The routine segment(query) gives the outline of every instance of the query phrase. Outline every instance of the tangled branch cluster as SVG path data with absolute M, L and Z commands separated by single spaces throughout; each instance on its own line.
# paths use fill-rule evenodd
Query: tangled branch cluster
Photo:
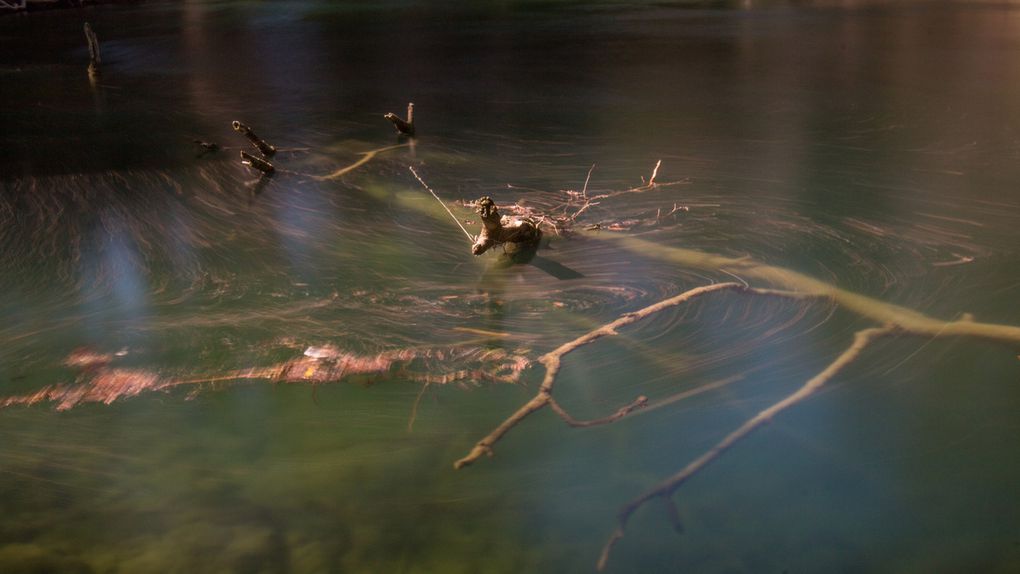
M 737 270 L 744 276 L 776 284 L 788 290 L 754 288 L 740 283 L 719 283 L 692 289 L 616 319 L 552 350 L 537 361 L 545 367 L 544 378 L 535 395 L 471 448 L 468 454 L 454 463 L 455 468 L 460 469 L 494 453 L 494 446 L 531 414 L 548 407 L 570 426 L 583 427 L 613 423 L 638 410 L 676 401 L 718 385 L 711 385 L 662 399 L 653 405 L 641 395 L 608 416 L 593 420 L 577 420 L 554 399 L 554 389 L 563 359 L 574 350 L 608 336 L 617 335 L 619 329 L 666 309 L 687 303 L 698 298 L 726 291 L 748 296 L 825 300 L 874 321 L 879 325 L 858 331 L 849 346 L 823 369 L 794 392 L 750 418 L 701 455 L 674 474 L 665 478 L 623 506 L 617 516 L 617 525 L 604 545 L 596 566 L 600 571 L 605 568 L 615 545 L 624 537 L 628 520 L 639 508 L 654 500 L 663 501 L 673 522 L 678 522 L 678 514 L 673 497 L 678 489 L 743 439 L 787 409 L 808 398 L 861 357 L 870 345 L 882 338 L 893 335 L 935 337 L 969 337 L 1020 346 L 1020 327 L 976 322 L 968 314 L 955 321 L 941 321 L 911 310 L 868 298 L 786 269 L 764 265 L 748 259 L 733 259 L 691 250 L 657 246 L 635 238 L 618 240 L 626 247 L 689 267 L 722 270 Z

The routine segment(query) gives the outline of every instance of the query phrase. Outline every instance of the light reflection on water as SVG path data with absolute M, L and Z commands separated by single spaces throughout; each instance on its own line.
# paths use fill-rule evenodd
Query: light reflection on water
M 13 47 L 5 67 L 0 200 L 0 397 L 89 379 L 62 363 L 77 347 L 111 355 L 110 366 L 184 379 L 273 365 L 325 344 L 364 355 L 411 348 L 495 348 L 535 357 L 597 325 L 693 286 L 734 278 L 665 264 L 592 236 L 555 239 L 539 253 L 550 265 L 499 267 L 492 256 L 474 260 L 461 233 L 406 170 L 412 163 L 445 199 L 494 198 L 549 206 L 580 186 L 593 162 L 592 192 L 635 187 L 661 158 L 663 179 L 690 183 L 603 201 L 585 214 L 585 224 L 647 219 L 677 203 L 692 209 L 637 232 L 650 241 L 783 265 L 853 290 L 948 319 L 970 311 L 983 320 L 1019 324 L 1017 257 L 1017 54 L 1012 38 L 1020 13 L 1007 7 L 937 6 L 845 10 L 519 9 L 352 11 L 321 2 L 283 6 L 221 2 L 102 8 L 88 12 L 108 61 L 96 89 L 85 79 L 79 12 L 56 12 L 0 21 Z M 455 473 L 449 465 L 529 395 L 538 372 L 526 371 L 522 385 L 432 386 L 423 394 L 412 434 L 406 425 L 422 386 L 397 375 L 376 377 L 375 385 L 272 385 L 258 379 L 223 381 L 56 412 L 44 405 L 0 410 L 0 566 L 42 564 L 67 571 L 589 571 L 620 504 L 695 457 L 742 421 L 797 387 L 844 348 L 861 321 L 825 306 L 724 296 L 659 314 L 567 358 L 557 391 L 579 415 L 601 416 L 641 394 L 656 398 L 712 381 L 736 379 L 720 389 L 609 427 L 577 431 L 538 415 L 499 444 L 496 457 Z M 1016 358 L 1006 349 L 968 341 L 895 341 L 880 346 L 832 387 L 739 446 L 677 494 L 686 531 L 677 536 L 654 507 L 637 514 L 610 565 L 618 571 L 927 571 L 932 569 L 1006 571 L 1020 563 L 1017 437 Z M 262 186 L 235 161 L 243 143 L 228 126 L 241 118 L 278 147 L 311 149 L 274 158 L 283 172 Z M 382 113 L 401 110 L 415 100 L 421 137 L 414 148 L 393 149 L 337 180 L 317 179 L 395 141 Z M 193 137 L 235 148 L 198 157 Z M 564 280 L 546 271 L 561 267 L 583 276 Z

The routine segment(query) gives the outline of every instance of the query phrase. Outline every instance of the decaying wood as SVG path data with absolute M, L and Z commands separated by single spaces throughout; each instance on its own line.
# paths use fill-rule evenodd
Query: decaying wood
M 241 163 L 258 170 L 267 175 L 272 175 L 275 171 L 275 167 L 268 161 L 262 158 L 255 156 L 244 151 L 240 151 Z
M 895 327 L 887 326 L 857 331 L 852 344 L 820 373 L 808 381 L 794 393 L 758 413 L 676 474 L 669 477 L 625 505 L 618 514 L 618 525 L 605 544 L 597 563 L 599 572 L 605 568 L 612 548 L 624 535 L 624 530 L 631 515 L 648 501 L 661 497 L 672 510 L 670 514 L 675 527 L 680 523 L 672 497 L 675 491 L 686 481 L 719 457 L 727 450 L 739 441 L 764 424 L 770 422 L 777 414 L 809 397 L 859 357 L 861 353 L 872 341 L 896 331 Z
M 244 135 L 259 152 L 264 156 L 268 158 L 273 156 L 277 151 L 275 147 L 269 144 L 259 137 L 250 127 L 243 123 L 235 120 L 232 124 L 233 129 Z
M 642 185 L 623 190 L 611 191 L 589 194 L 589 185 L 595 164 L 589 169 L 581 191 L 565 190 L 563 202 L 547 210 L 539 210 L 533 207 L 515 203 L 498 205 L 498 209 L 505 213 L 530 220 L 541 230 L 560 236 L 570 235 L 575 231 L 581 216 L 589 212 L 591 208 L 601 205 L 604 200 L 629 194 L 656 191 L 664 188 L 690 183 L 687 179 L 664 182 L 655 181 L 662 161 L 660 159 L 653 168 L 652 173 L 648 180 L 642 179 Z M 663 215 L 661 209 L 657 211 L 654 217 L 621 221 L 602 221 L 583 225 L 583 229 L 590 230 L 626 231 L 636 227 L 647 227 L 660 225 L 663 218 L 683 212 L 688 212 L 690 208 L 673 203 L 672 210 Z M 478 201 L 462 202 L 463 206 L 478 210 Z
M 538 359 L 547 371 L 536 394 L 472 447 L 468 454 L 453 464 L 458 469 L 473 463 L 484 455 L 492 456 L 494 445 L 531 414 L 547 406 L 569 425 L 579 427 L 613 423 L 640 409 L 648 407 L 647 399 L 641 396 L 608 416 L 588 421 L 577 420 L 564 410 L 553 397 L 554 386 L 564 357 L 570 352 L 604 337 L 618 334 L 619 328 L 663 310 L 712 293 L 730 291 L 740 294 L 805 299 L 821 299 L 879 323 L 878 327 L 867 328 L 856 333 L 852 344 L 823 370 L 793 393 L 752 417 L 678 472 L 657 484 L 625 505 L 618 514 L 618 524 L 604 546 L 597 563 L 599 571 L 605 568 L 613 548 L 623 537 L 628 520 L 635 511 L 653 499 L 662 500 L 674 529 L 680 530 L 679 515 L 672 497 L 681 486 L 746 437 L 784 411 L 808 398 L 857 360 L 869 345 L 880 338 L 894 334 L 929 337 L 970 337 L 1020 346 L 1020 327 L 975 322 L 967 313 L 953 321 L 941 321 L 912 310 L 872 299 L 790 270 L 762 264 L 747 258 L 730 258 L 687 249 L 660 246 L 632 237 L 617 239 L 619 244 L 638 253 L 681 264 L 686 267 L 725 272 L 739 277 L 761 280 L 790 290 L 752 288 L 742 283 L 722 283 L 695 288 L 619 318 L 555 349 Z M 658 404 L 667 404 L 689 396 L 690 391 L 662 400 Z M 646 185 L 654 185 L 655 171 Z
M 375 158 L 378 154 L 403 147 L 407 147 L 408 144 L 399 144 L 397 145 L 387 146 L 375 149 L 362 153 L 362 157 L 358 160 L 351 164 L 336 170 L 324 176 L 315 176 L 319 180 L 330 180 L 339 178 L 361 167 Z
M 792 298 L 810 298 L 811 296 L 792 292 L 750 288 L 738 283 L 720 283 L 692 289 L 634 312 L 626 314 L 612 322 L 595 329 L 565 344 L 542 356 L 537 361 L 547 368 L 543 380 L 536 395 L 521 407 L 488 435 L 476 443 L 468 455 L 456 461 L 453 466 L 458 469 L 477 461 L 482 455 L 493 455 L 493 446 L 508 432 L 527 416 L 553 402 L 552 393 L 564 356 L 577 349 L 606 336 L 618 335 L 618 329 L 654 314 L 664 309 L 676 306 L 707 294 L 722 291 L 737 291 L 742 293 L 765 296 L 776 296 Z M 598 424 L 615 421 L 642 407 L 647 401 L 639 397 L 607 418 L 612 420 L 599 420 Z M 576 426 L 592 426 L 588 424 L 579 424 L 558 405 L 553 410 L 567 422 Z
M 393 113 L 388 113 L 384 115 L 384 118 L 391 121 L 399 134 L 413 137 L 415 134 L 415 129 L 413 111 L 414 113 L 414 104 L 409 102 L 407 109 L 407 116 L 406 120 L 401 118 Z
M 99 43 L 97 37 L 90 24 L 87 21 L 84 25 L 84 32 L 88 47 L 90 59 L 88 70 L 90 76 L 98 75 L 100 71 L 101 57 Z
M 541 238 L 542 233 L 536 222 L 529 218 L 517 217 L 505 217 L 501 216 L 494 202 L 487 195 L 476 202 L 477 208 L 476 212 L 481 218 L 483 228 L 472 246 L 472 254 L 479 255 L 497 245 L 506 244 L 537 245 Z
M 117 359 L 113 354 L 99 353 L 87 348 L 75 349 L 65 360 L 64 365 L 79 372 L 75 383 L 50 385 L 26 394 L 0 397 L 0 408 L 51 402 L 57 410 L 66 410 L 85 403 L 101 403 L 108 404 L 146 392 L 161 391 L 188 386 L 197 389 L 204 385 L 230 381 L 261 380 L 273 383 L 307 384 L 314 385 L 335 382 L 357 382 L 368 384 L 380 377 L 387 376 L 420 383 L 424 386 L 458 384 L 465 385 L 483 382 L 515 384 L 532 362 L 522 353 L 483 347 L 409 348 L 386 351 L 374 354 L 361 354 L 326 345 L 319 347 L 308 347 L 301 356 L 280 363 L 191 378 L 167 377 L 151 370 L 120 368 L 111 364 Z

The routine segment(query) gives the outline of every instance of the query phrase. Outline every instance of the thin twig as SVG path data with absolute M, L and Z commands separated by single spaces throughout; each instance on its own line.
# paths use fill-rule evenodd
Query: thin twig
M 598 419 L 584 420 L 579 420 L 574 418 L 561 407 L 554 399 L 550 398 L 549 403 L 550 408 L 565 421 L 569 426 L 581 428 L 611 423 L 626 416 L 635 410 L 643 408 L 648 404 L 648 399 L 643 395 L 638 397 L 630 403 L 620 408 L 612 414 Z
M 415 170 L 413 166 L 409 166 L 409 169 L 416 178 L 421 184 L 443 207 L 468 238 L 471 243 L 474 243 L 475 239 L 466 229 L 448 207 L 428 185 L 423 180 Z
M 429 381 L 425 381 L 422 386 L 421 390 L 419 392 L 413 405 L 407 428 L 408 433 L 412 433 L 414 422 L 415 422 L 419 405 L 426 391 L 431 383 Z
M 577 217 L 591 206 L 599 205 L 601 202 L 586 201 L 584 205 L 572 215 L 569 219 L 572 221 L 576 220 Z
M 328 180 L 338 178 L 358 168 L 372 160 L 378 154 L 395 149 L 405 147 L 409 144 L 397 144 L 399 145 L 388 146 L 368 151 L 362 154 L 362 158 L 347 166 L 336 170 L 328 175 L 322 176 L 314 176 L 319 180 Z
M 657 162 L 649 179 L 647 186 L 652 188 L 655 184 L 655 179 L 657 175 L 658 170 L 661 164 L 661 159 L 657 161 Z
M 594 170 L 596 164 L 594 162 L 588 171 L 583 187 L 582 192 L 582 198 L 587 199 L 586 191 L 588 186 L 589 181 L 593 170 Z

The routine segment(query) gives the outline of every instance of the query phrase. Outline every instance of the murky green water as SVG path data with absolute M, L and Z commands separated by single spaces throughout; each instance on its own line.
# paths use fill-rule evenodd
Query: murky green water
M 516 385 L 471 377 L 423 389 L 412 432 L 407 427 L 425 380 L 478 367 L 463 357 L 538 356 L 598 325 L 694 286 L 735 279 L 726 272 L 679 267 L 611 240 L 617 234 L 786 267 L 938 318 L 1020 323 L 1020 9 L 999 5 L 874 5 L 857 8 L 694 9 L 664 6 L 525 4 L 472 9 L 226 1 L 142 4 L 1 18 L 0 215 L 0 401 L 56 385 L 73 389 L 114 373 L 145 373 L 167 382 L 224 377 L 61 410 L 44 403 L 0 409 L 0 571 L 151 572 L 590 572 L 622 504 L 689 462 L 750 416 L 797 388 L 839 354 L 867 321 L 829 305 L 724 295 L 661 313 L 567 357 L 556 395 L 581 416 L 600 416 L 644 393 L 653 399 L 736 376 L 732 384 L 606 427 L 573 430 L 543 411 L 499 442 L 494 458 L 455 472 L 451 464 L 535 391 L 543 369 L 531 367 Z M 880 341 L 828 388 L 738 445 L 678 492 L 682 535 L 655 504 L 636 513 L 609 564 L 610 572 L 847 572 L 1016 571 L 1020 566 L 1020 348 L 978 341 L 901 337 Z M 579 218 L 607 229 L 551 240 L 531 265 L 501 266 L 495 254 L 472 259 L 465 237 L 406 169 L 414 167 L 448 201 L 486 196 L 548 208 L 581 188 L 592 163 L 591 193 L 637 187 L 661 158 L 657 181 L 683 184 L 606 199 Z M 310 346 L 366 357 L 407 353 L 412 367 L 313 385 L 228 376 L 301 358 Z M 246 142 L 229 128 L 235 118 L 286 151 L 273 159 L 282 172 L 262 184 L 236 160 Z M 371 150 L 400 143 L 381 114 L 401 111 L 410 99 L 416 103 L 417 144 L 386 151 L 344 176 L 322 179 Z M 103 45 L 103 75 L 90 85 L 81 25 L 90 20 Z M 64 364 L 76 348 L 106 356 L 107 365 L 83 370 Z M 231 148 L 200 156 L 195 137 Z

